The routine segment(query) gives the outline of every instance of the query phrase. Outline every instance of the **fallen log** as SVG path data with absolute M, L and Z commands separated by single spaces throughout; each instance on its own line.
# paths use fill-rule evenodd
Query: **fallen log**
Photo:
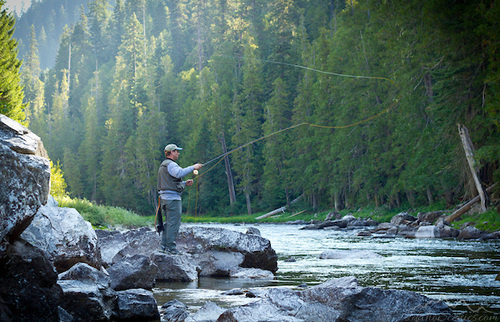
M 472 208 L 473 205 L 480 201 L 481 201 L 481 196 L 479 195 L 472 199 L 460 208 L 444 219 L 445 223 L 450 223 L 458 218 L 463 214 Z M 491 192 L 496 185 L 496 183 L 486 189 L 486 192 Z
M 263 219 L 271 216 L 280 212 L 285 212 L 286 208 L 286 206 L 282 206 L 284 207 L 281 207 L 265 214 L 255 218 L 257 220 Z
M 286 218 L 290 218 L 296 216 L 305 212 L 307 210 L 303 210 L 299 212 L 291 215 Z

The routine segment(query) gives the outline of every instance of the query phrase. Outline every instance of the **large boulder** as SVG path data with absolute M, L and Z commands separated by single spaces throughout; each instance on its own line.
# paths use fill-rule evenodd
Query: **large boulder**
M 390 223 L 397 226 L 403 224 L 405 224 L 413 222 L 417 220 L 417 217 L 410 215 L 406 212 L 402 212 L 392 217 Z
M 151 261 L 149 257 L 142 255 L 135 255 L 133 256 L 128 256 L 117 262 L 107 269 L 111 280 L 111 286 L 114 290 L 118 291 L 130 289 L 146 289 L 151 290 L 155 284 L 155 279 L 159 268 L 153 263 Z
M 438 228 L 434 225 L 426 225 L 424 226 L 420 226 L 416 232 L 415 235 L 416 238 L 438 238 L 440 237 Z
M 235 252 L 243 255 L 243 260 L 239 266 L 249 268 L 258 268 L 275 272 L 277 271 L 277 256 L 269 240 L 257 235 L 245 234 L 221 228 L 212 228 L 192 226 L 182 229 L 179 234 L 177 243 L 179 248 L 186 252 L 193 254 L 203 254 L 212 251 Z
M 296 291 L 286 288 L 273 288 L 264 293 L 261 300 L 227 310 L 218 317 L 217 322 L 232 321 L 369 321 L 373 320 L 380 321 L 424 321 L 437 319 L 441 321 L 458 321 L 450 309 L 444 302 L 431 299 L 414 292 L 398 290 L 385 290 L 378 288 L 359 286 L 355 277 L 345 277 L 332 280 L 303 291 Z
M 59 274 L 58 284 L 61 286 L 64 293 L 61 305 L 76 321 L 105 321 L 110 319 L 113 315 L 116 303 L 117 295 L 111 288 L 109 276 L 102 272 L 84 263 L 78 263 L 69 270 L 63 273 Z
M 50 186 L 50 165 L 47 155 L 40 138 L 23 126 L 4 115 L 0 114 L 0 230 L 0 242 L 9 237 L 12 240 L 16 240 L 31 222 L 39 207 L 47 202 Z M 1 248 L 5 249 L 6 243 Z
M 40 208 L 29 227 L 25 230 L 21 236 L 26 240 L 47 252 L 53 261 L 58 272 L 62 272 L 69 269 L 75 264 L 79 262 L 86 263 L 94 267 L 99 269 L 102 263 L 100 250 L 98 244 L 97 236 L 90 223 L 83 218 L 75 209 L 69 208 L 60 208 L 55 200 L 50 195 L 48 203 Z
M 159 321 L 160 315 L 157 304 L 152 292 L 144 289 L 130 289 L 117 292 L 117 300 L 116 311 L 112 320 L 125 321 Z
M 230 276 L 231 270 L 238 267 L 242 264 L 244 259 L 244 255 L 238 252 L 233 252 L 214 250 L 210 250 L 202 254 L 196 254 L 195 257 L 198 264 L 200 268 L 200 276 L 222 277 L 226 277 Z
M 0 321 L 59 321 L 58 307 L 63 293 L 60 286 L 57 283 L 57 274 L 51 262 L 43 251 L 22 240 L 18 240 L 8 245 L 6 250 L 4 256 L 0 257 Z
M 127 256 L 140 255 L 149 255 L 160 248 L 160 239 L 158 234 L 149 228 L 145 227 L 143 228 L 130 230 L 125 232 L 113 231 L 96 230 L 103 262 L 105 266 L 109 266 L 121 260 Z
M 156 276 L 156 280 L 161 281 L 172 282 L 176 281 L 181 282 L 189 282 L 194 281 L 198 279 L 198 275 L 199 268 L 194 264 L 192 259 L 190 259 L 185 256 L 172 255 L 159 252 L 156 252 L 152 254 L 151 258 L 154 264 L 158 267 L 158 271 Z

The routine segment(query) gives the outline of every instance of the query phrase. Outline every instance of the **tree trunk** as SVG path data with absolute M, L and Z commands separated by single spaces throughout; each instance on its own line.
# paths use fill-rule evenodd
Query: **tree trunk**
M 484 213 L 487 209 L 488 197 L 482 186 L 477 173 L 476 164 L 474 158 L 474 150 L 468 131 L 467 127 L 457 124 L 459 132 L 465 153 L 474 182 L 479 195 L 481 200 L 481 208 Z
M 248 215 L 250 215 L 252 214 L 251 201 L 250 194 L 248 190 L 250 189 L 245 189 L 245 196 L 246 200 L 247 210 Z
M 227 154 L 224 158 L 226 173 L 228 184 L 228 188 L 230 200 L 230 204 L 231 206 L 236 202 L 236 198 L 233 178 L 228 155 Z M 222 147 L 223 153 L 226 154 L 227 150 L 224 133 L 220 136 L 220 140 Z
M 427 189 L 427 197 L 429 205 L 432 205 L 433 203 L 432 191 L 431 190 L 429 186 Z

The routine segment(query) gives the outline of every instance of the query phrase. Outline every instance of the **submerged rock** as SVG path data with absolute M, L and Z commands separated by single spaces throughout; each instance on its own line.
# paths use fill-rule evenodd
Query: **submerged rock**
M 430 299 L 415 292 L 395 290 L 385 290 L 377 288 L 359 286 L 355 277 L 343 277 L 297 292 L 287 288 L 276 288 L 270 289 L 263 295 L 261 300 L 245 305 L 229 309 L 223 312 L 216 321 L 367 321 L 409 321 L 426 320 L 438 316 L 445 321 L 459 321 L 453 314 L 451 310 L 444 302 Z
M 327 250 L 320 254 L 319 258 L 322 259 L 364 259 L 383 258 L 383 256 L 368 250 Z

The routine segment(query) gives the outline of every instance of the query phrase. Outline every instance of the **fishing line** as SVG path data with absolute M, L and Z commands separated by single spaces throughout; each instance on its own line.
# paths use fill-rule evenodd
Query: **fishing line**
M 338 73 L 325 71 L 305 66 L 294 64 L 288 63 L 256 58 L 250 58 L 238 56 L 233 56 L 227 55 L 217 54 L 212 56 L 216 56 L 246 60 L 253 60 L 280 65 L 283 65 L 303 69 L 312 71 L 323 74 L 349 78 L 362 79 L 376 79 L 390 81 L 393 85 L 397 86 L 395 82 L 389 78 L 376 76 L 372 76 L 354 75 Z
M 372 116 L 356 122 L 347 125 L 335 126 L 320 125 L 307 122 L 304 122 L 287 127 L 263 136 L 239 146 L 234 149 L 220 155 L 204 163 L 203 167 L 219 159 L 214 165 L 204 172 L 199 174 L 198 171 L 194 172 L 195 179 L 198 179 L 213 169 L 227 156 L 248 146 L 283 132 L 304 126 L 308 126 L 329 129 L 344 129 L 364 123 L 376 118 L 390 111 L 398 102 L 397 98 L 389 107 Z M 244 60 L 253 60 L 303 69 L 323 74 L 341 77 L 360 79 L 375 79 L 388 81 L 399 89 L 399 87 L 394 80 L 384 77 L 372 76 L 354 75 L 331 72 L 321 70 L 305 66 L 294 64 L 263 59 L 242 57 L 217 54 L 216 56 L 232 58 Z M 196 180 L 196 197 L 195 216 L 196 216 L 198 201 L 198 187 L 199 180 Z M 189 212 L 189 201 L 188 203 L 188 214 Z

